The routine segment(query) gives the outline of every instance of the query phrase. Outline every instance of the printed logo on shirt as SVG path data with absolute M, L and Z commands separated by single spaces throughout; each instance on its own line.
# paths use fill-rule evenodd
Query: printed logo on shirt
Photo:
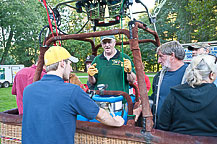
M 122 67 L 123 63 L 123 62 L 119 60 L 112 60 L 112 65 L 121 65 Z

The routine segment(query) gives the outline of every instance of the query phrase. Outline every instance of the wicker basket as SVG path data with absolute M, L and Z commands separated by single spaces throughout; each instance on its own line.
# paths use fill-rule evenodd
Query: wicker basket
M 22 131 L 22 127 L 18 125 L 14 125 L 1 123 L 1 134 L 0 132 L 1 140 L 1 144 L 21 144 L 21 137 Z
M 104 137 L 87 134 L 81 133 L 76 133 L 74 138 L 75 144 L 141 144 L 141 142 L 137 142 L 133 141 L 119 139 L 113 138 Z M 1 144 L 21 144 L 22 126 L 20 125 L 14 125 L 1 123 Z
M 141 142 L 137 142 L 133 141 L 125 140 L 113 138 L 104 137 L 92 135 L 81 133 L 76 133 L 74 139 L 75 144 L 141 144 Z

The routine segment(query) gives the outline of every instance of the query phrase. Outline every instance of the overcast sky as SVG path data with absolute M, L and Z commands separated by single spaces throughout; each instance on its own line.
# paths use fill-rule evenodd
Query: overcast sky
M 140 3 L 136 3 L 135 0 L 134 0 L 133 7 L 132 5 L 133 12 L 136 12 L 145 11 L 145 9 Z M 141 0 L 148 8 L 150 12 L 150 8 L 151 9 L 154 7 L 155 1 L 156 0 Z M 133 17 L 136 18 L 140 15 L 138 14 L 134 14 Z
M 147 9 L 152 9 L 154 7 L 155 1 L 156 0 L 140 0 L 149 8 Z M 134 1 L 133 7 L 133 11 L 139 11 L 144 10 L 144 8 L 141 4 L 137 3 Z

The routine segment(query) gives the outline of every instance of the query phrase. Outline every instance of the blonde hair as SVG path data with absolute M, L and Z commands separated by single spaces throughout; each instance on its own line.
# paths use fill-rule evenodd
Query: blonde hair
M 186 70 L 186 80 L 188 84 L 192 87 L 197 86 L 195 85 L 200 85 L 205 81 L 209 79 L 209 76 L 211 72 L 217 73 L 217 70 L 216 57 L 212 55 L 207 55 L 202 54 L 204 55 L 200 55 L 193 57 L 193 58 L 190 65 L 189 66 Z

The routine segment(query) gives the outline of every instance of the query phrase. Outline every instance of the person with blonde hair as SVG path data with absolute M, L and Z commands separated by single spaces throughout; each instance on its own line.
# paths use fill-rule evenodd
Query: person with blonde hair
M 217 70 L 217 60 L 215 56 L 211 55 L 199 55 L 194 57 L 193 57 L 192 61 L 186 71 L 186 79 L 187 83 L 171 88 L 170 92 L 164 102 L 161 110 L 159 116 L 159 128 L 163 130 L 175 132 L 183 134 L 186 134 L 198 136 L 217 136 L 217 120 L 216 122 L 217 117 L 216 113 L 217 105 L 217 89 L 214 83 L 213 83 L 216 78 Z

